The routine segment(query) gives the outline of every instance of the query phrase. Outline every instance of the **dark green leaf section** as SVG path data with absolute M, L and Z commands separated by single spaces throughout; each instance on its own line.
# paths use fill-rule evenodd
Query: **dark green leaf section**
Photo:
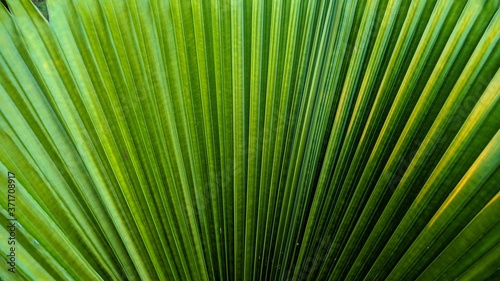
M 8 171 L 16 175 L 16 275 L 0 269 L 1 280 L 456 280 L 495 280 L 499 275 L 500 250 L 500 0 L 421 0 L 336 0 L 130 0 L 51 0 L 45 8 L 29 0 L 7 0 L 0 8 L 0 172 L 6 197 Z M 7 199 L 0 200 L 1 218 L 6 222 L 11 216 Z M 8 241 L 10 230 L 2 222 L 0 241 Z M 1 255 L 5 265 L 8 251 L 7 243 Z

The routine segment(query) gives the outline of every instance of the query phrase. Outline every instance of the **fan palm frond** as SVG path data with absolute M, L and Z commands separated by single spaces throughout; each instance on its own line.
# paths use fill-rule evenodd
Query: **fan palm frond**
M 392 0 L 206 0 L 49 0 L 43 16 L 30 0 L 7 0 L 0 8 L 0 170 L 2 185 L 0 242 L 3 256 L 1 280 L 456 280 L 494 280 L 500 276 L 500 200 L 500 0 L 426 0 L 414 1 Z

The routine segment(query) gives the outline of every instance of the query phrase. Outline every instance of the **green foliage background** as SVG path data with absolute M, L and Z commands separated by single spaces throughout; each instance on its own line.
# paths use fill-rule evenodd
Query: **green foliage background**
M 7 272 L 7 243 L 1 242 L 3 265 L 0 274 L 1 280 L 456 280 L 498 280 L 500 256 L 500 109 L 500 0 L 355 0 L 130 0 L 49 0 L 42 14 L 30 0 L 6 0 L 9 10 L 0 4 L 0 172 L 6 195 L 8 170 L 16 174 L 17 274 Z M 0 200 L 2 219 L 0 241 L 7 241 L 8 201 Z

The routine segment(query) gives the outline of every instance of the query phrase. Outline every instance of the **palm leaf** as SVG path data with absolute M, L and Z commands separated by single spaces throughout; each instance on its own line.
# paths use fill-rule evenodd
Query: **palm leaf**
M 500 207 L 500 0 L 443 1 L 361 0 L 357 1 L 169 0 L 54 0 L 34 5 L 30 0 L 6 0 L 0 7 L 0 160 L 4 197 L 0 202 L 3 221 L 1 231 L 3 265 L 0 280 L 453 280 L 493 280 L 498 279 Z

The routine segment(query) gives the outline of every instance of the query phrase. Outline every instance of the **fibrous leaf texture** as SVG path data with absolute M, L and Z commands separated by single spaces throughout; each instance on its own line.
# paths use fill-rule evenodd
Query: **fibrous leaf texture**
M 43 15 L 30 0 L 7 0 L 0 8 L 0 146 L 1 280 L 432 280 L 498 280 L 500 259 L 500 1 L 496 0 L 134 0 L 48 0 Z M 15 272 L 9 272 L 11 227 L 15 220 Z M 15 181 L 15 210 L 6 198 Z

